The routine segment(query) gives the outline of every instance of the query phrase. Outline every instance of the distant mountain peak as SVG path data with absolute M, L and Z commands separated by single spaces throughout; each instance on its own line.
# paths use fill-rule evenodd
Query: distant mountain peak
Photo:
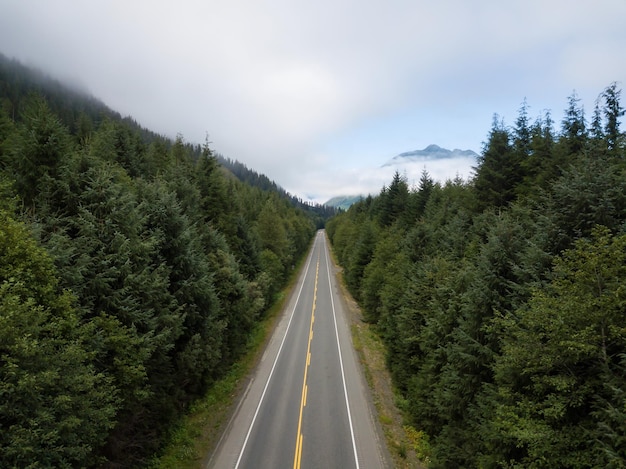
M 431 152 L 444 151 L 449 151 L 435 144 L 431 144 L 427 146 L 423 151 Z
M 389 166 L 413 162 L 419 162 L 449 158 L 477 158 L 478 154 L 471 150 L 462 150 L 458 149 L 450 150 L 439 146 L 435 144 L 429 144 L 425 149 L 405 152 L 399 154 L 383 165 L 384 166 Z

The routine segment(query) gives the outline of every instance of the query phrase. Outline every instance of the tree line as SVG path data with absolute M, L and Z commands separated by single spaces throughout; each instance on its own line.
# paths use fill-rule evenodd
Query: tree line
M 364 319 L 372 323 L 387 345 L 387 361 L 410 425 L 423 433 L 431 467 L 626 468 L 626 144 L 619 125 L 624 112 L 620 102 L 621 90 L 614 83 L 601 92 L 589 121 L 576 94 L 570 95 L 561 125 L 557 130 L 549 112 L 531 120 L 525 100 L 513 125 L 508 126 L 496 115 L 471 180 L 454 179 L 438 184 L 425 171 L 415 188 L 399 174 L 376 196 L 366 198 L 328 222 L 327 229 L 335 254 L 345 270 L 345 282 L 362 307 Z
M 79 96 L 37 81 L 36 94 L 25 84 L 33 80 L 28 71 L 8 61 L 1 62 L 0 157 L 0 465 L 4 467 L 141 467 L 154 455 L 171 425 L 245 350 L 250 332 L 273 302 L 299 258 L 306 252 L 317 221 L 280 194 L 244 184 L 221 166 L 207 143 L 199 149 L 186 143 L 181 135 L 174 141 L 155 135 Z

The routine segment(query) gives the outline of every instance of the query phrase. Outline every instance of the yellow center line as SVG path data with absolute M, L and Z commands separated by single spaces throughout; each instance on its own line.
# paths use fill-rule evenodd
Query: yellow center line
M 311 315 L 309 337 L 307 348 L 306 361 L 304 373 L 301 402 L 298 425 L 294 461 L 294 469 L 300 469 L 302 452 L 303 438 L 301 431 L 302 427 L 303 411 L 306 404 L 308 391 L 307 380 L 308 368 L 311 361 L 311 353 L 310 351 L 313 334 L 314 312 L 315 312 L 317 289 L 319 268 L 319 254 L 316 269 L 314 289 L 314 295 Z

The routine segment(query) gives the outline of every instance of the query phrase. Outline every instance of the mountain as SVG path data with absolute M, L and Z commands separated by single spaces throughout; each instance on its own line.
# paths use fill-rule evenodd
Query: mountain
M 416 185 L 420 179 L 424 170 L 434 180 L 442 183 L 448 180 L 452 180 L 458 177 L 467 179 L 471 177 L 472 169 L 477 163 L 478 154 L 471 150 L 463 150 L 457 149 L 451 150 L 432 144 L 421 150 L 403 152 L 392 158 L 380 167 L 374 170 L 377 175 L 375 179 L 380 179 L 380 188 L 391 179 L 394 171 L 400 171 L 412 187 Z M 363 196 L 344 195 L 330 198 L 324 205 L 331 207 L 335 207 L 346 210 L 353 204 L 359 201 Z
M 329 207 L 333 207 L 341 209 L 346 210 L 353 204 L 363 199 L 363 196 L 357 195 L 359 196 L 338 196 L 334 197 L 327 201 L 324 205 Z
M 434 144 L 432 144 L 421 150 L 417 150 L 401 153 L 383 165 L 383 167 L 409 163 L 430 161 L 443 159 L 462 158 L 471 158 L 476 159 L 479 155 L 471 150 L 464 150 L 456 149 L 452 150 L 446 149 Z

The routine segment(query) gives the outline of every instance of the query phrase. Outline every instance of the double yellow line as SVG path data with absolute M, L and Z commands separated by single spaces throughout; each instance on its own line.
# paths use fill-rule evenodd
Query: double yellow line
M 311 358 L 311 354 L 310 349 L 313 336 L 313 327 L 315 316 L 314 316 L 316 304 L 317 290 L 319 267 L 319 254 L 318 257 L 316 271 L 314 289 L 314 296 L 311 314 L 310 327 L 305 366 L 300 410 L 299 417 L 296 443 L 293 469 L 300 469 L 303 443 L 303 436 L 301 431 L 303 414 L 304 407 L 306 406 L 306 402 L 308 390 L 307 381 L 308 367 L 310 366 Z

